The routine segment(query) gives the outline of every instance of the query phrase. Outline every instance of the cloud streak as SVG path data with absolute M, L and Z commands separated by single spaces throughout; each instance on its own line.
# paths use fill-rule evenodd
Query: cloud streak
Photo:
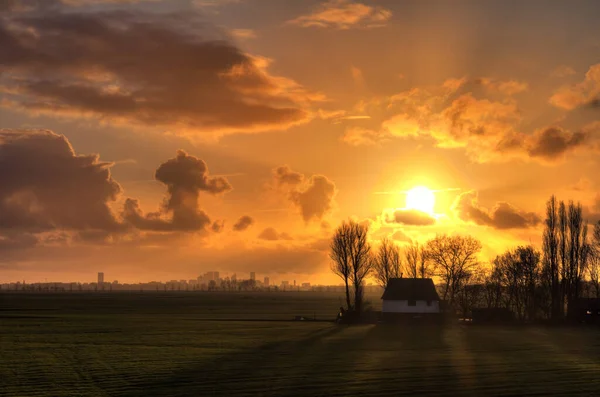
M 301 16 L 287 22 L 290 24 L 308 28 L 312 27 L 321 28 L 347 29 L 354 28 L 372 28 L 385 26 L 392 15 L 391 11 L 382 7 L 376 6 L 372 6 L 361 3 L 348 0 L 331 0 L 322 4 L 318 7 L 310 14 Z

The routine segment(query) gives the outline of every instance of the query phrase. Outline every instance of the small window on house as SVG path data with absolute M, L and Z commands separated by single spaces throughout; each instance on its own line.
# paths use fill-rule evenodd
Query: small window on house
M 432 305 L 432 301 L 431 300 L 427 300 L 427 306 L 431 306 Z
M 408 300 L 408 306 L 416 306 L 416 300 Z

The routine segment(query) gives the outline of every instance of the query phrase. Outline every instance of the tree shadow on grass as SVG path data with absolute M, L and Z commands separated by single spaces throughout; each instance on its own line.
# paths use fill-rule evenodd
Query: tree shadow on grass
M 333 325 L 326 328 L 311 332 L 302 339 L 292 340 L 288 339 L 264 344 L 254 348 L 220 356 L 207 362 L 193 362 L 167 377 L 163 376 L 157 377 L 153 380 L 135 385 L 139 392 L 131 392 L 126 396 L 169 396 L 210 395 L 280 395 L 282 391 L 278 385 L 294 374 L 294 369 L 299 359 L 322 340 L 343 332 L 346 327 Z

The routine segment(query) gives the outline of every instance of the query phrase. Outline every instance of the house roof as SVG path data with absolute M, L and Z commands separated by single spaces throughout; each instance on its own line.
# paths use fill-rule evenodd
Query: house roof
M 394 278 L 390 279 L 382 297 L 385 300 L 420 300 L 439 301 L 440 299 L 433 282 L 432 278 Z

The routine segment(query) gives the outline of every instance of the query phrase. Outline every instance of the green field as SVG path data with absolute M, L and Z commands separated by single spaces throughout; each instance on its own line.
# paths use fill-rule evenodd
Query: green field
M 289 319 L 296 315 L 307 315 L 322 319 L 334 317 L 339 304 L 339 296 L 308 293 L 217 294 L 213 293 L 147 293 L 75 294 L 0 294 L 0 396 L 135 396 L 276 395 L 411 395 L 415 394 L 458 395 L 600 395 L 600 328 L 497 328 L 466 326 L 405 328 L 385 325 L 339 326 L 325 322 L 246 321 L 252 319 Z M 369 297 L 377 309 L 377 297 Z

